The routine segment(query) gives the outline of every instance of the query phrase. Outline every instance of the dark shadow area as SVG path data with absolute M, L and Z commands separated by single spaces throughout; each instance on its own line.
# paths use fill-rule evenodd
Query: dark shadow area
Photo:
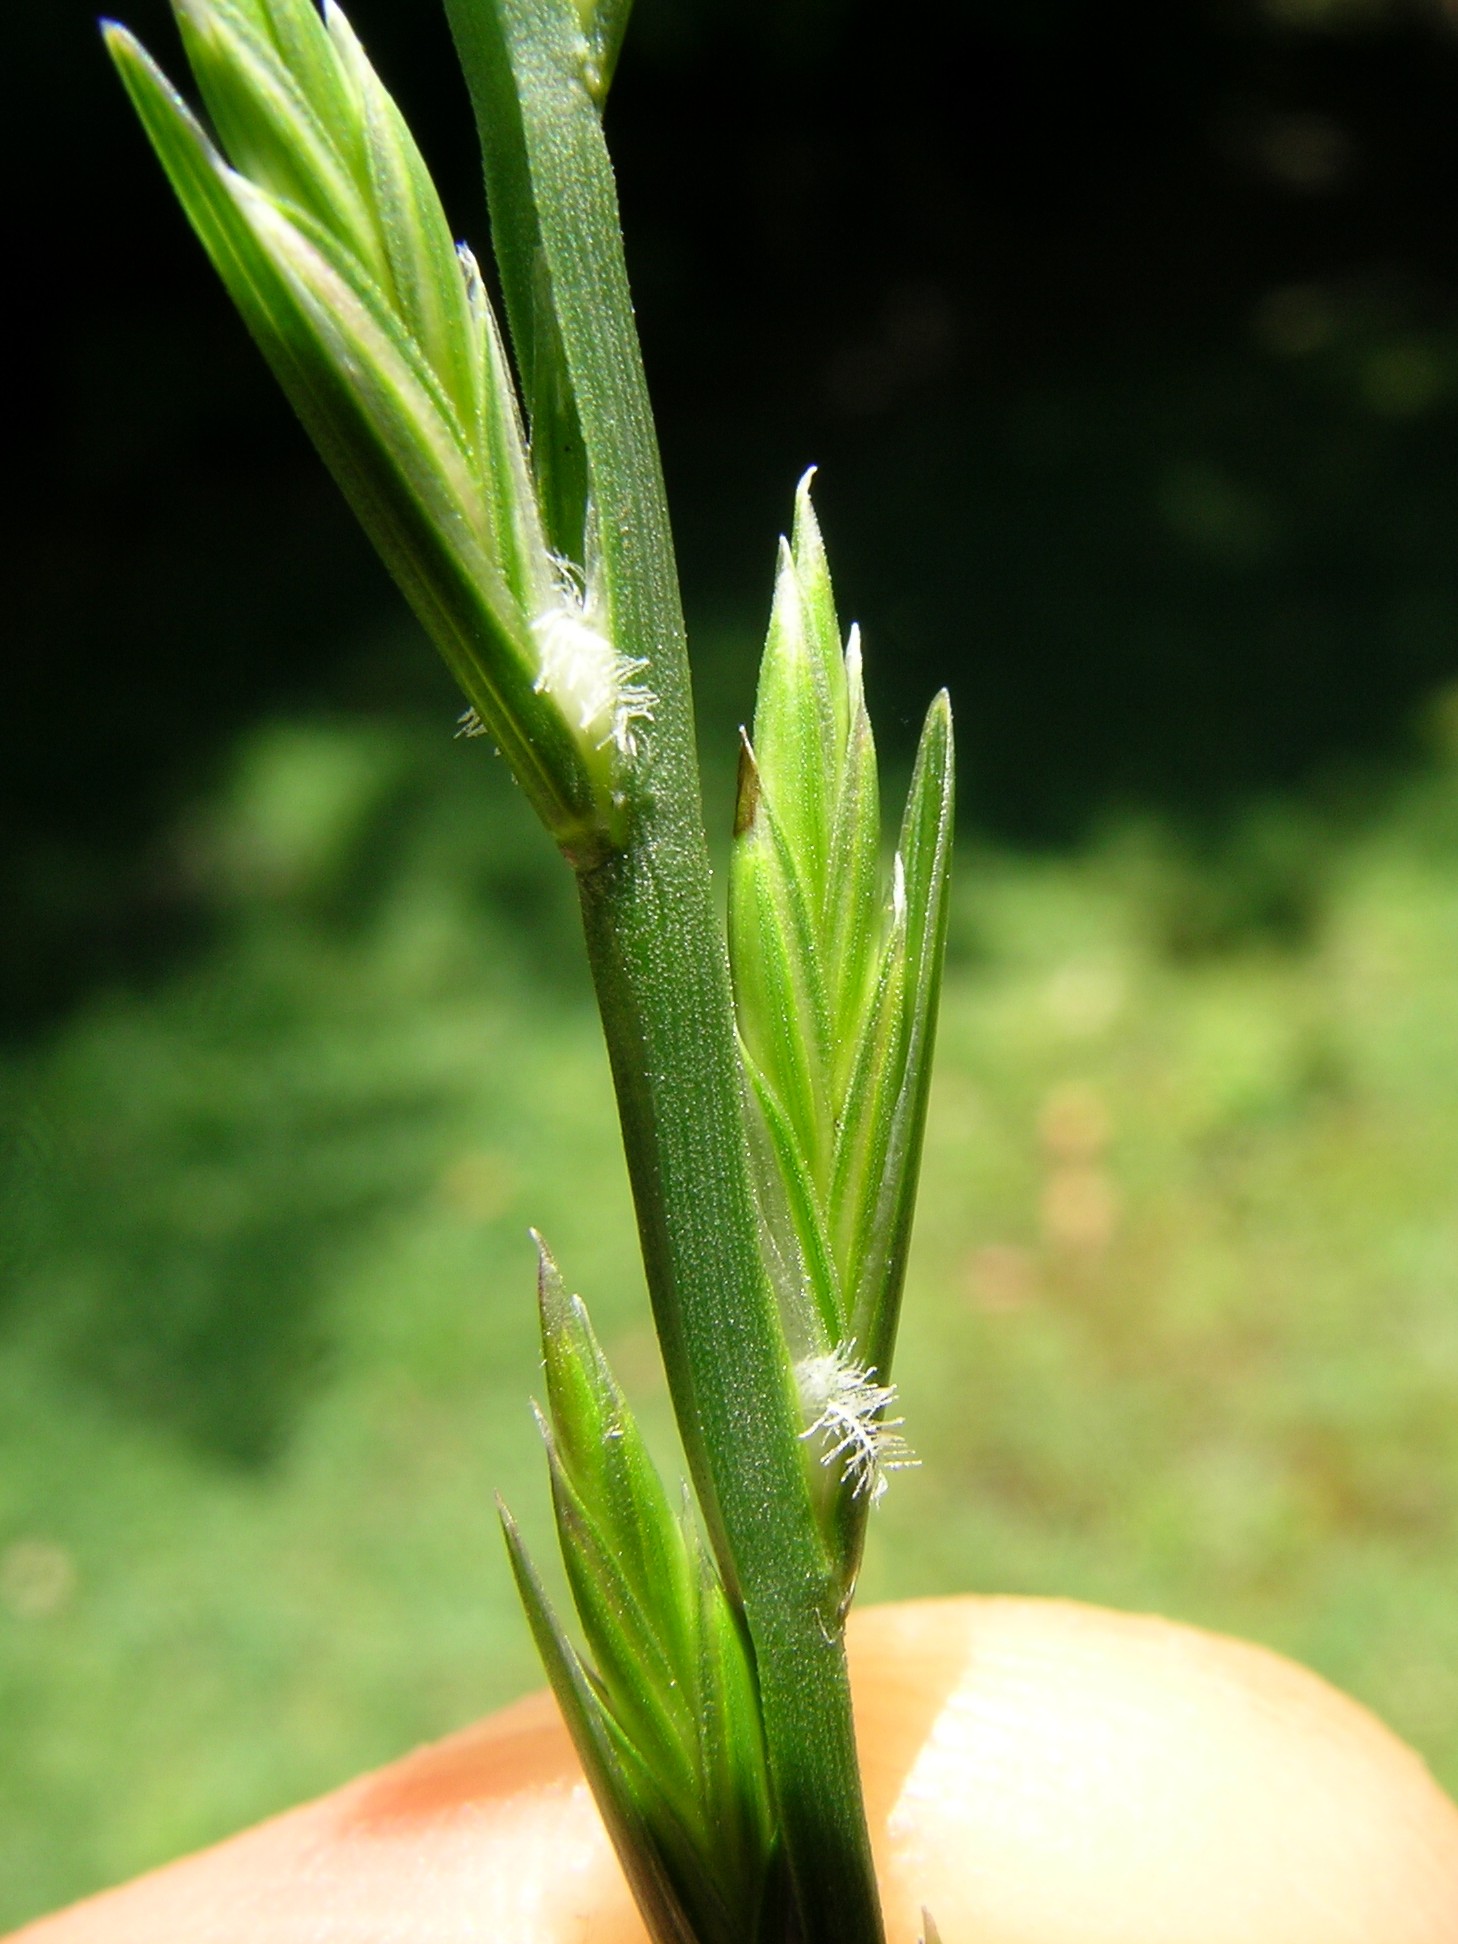
M 1414 704 L 1453 671 L 1458 620 L 1458 339 L 1453 194 L 1458 182 L 1458 37 L 1438 5 L 1125 7 L 972 5 L 891 22 L 867 0 L 642 0 L 611 116 L 644 339 L 680 530 L 690 611 L 706 649 L 756 634 L 794 477 L 813 459 L 846 608 L 867 626 L 872 686 L 905 735 L 931 686 L 950 678 L 959 712 L 969 814 L 1001 838 L 1063 842 L 1115 806 L 1217 821 L 1246 792 L 1296 789 L 1335 762 L 1399 753 Z M 427 656 L 397 643 L 398 602 L 291 420 L 173 208 L 100 53 L 88 8 L 71 5 L 8 12 L 6 70 L 21 77 L 4 135 L 25 284 L 11 404 L 13 471 L 23 487 L 0 545 L 10 608 L 12 699 L 0 735 L 6 942 L 0 953 L 0 1018 L 21 1033 L 96 985 L 146 976 L 195 944 L 202 914 L 157 865 L 155 837 L 251 719 L 297 703 L 416 700 L 448 723 L 453 697 Z M 418 127 L 460 228 L 483 237 L 470 120 L 438 10 L 358 0 L 356 22 Z M 175 71 L 179 55 L 162 0 L 136 0 L 127 17 Z M 747 707 L 749 661 L 710 684 Z

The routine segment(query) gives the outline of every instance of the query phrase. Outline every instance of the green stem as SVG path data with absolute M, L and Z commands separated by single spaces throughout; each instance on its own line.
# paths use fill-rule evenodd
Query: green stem
M 837 1579 L 815 1523 L 777 1312 L 759 1251 L 726 954 L 709 876 L 684 632 L 662 477 L 623 260 L 615 187 L 572 0 L 446 0 L 476 108 L 509 318 L 532 393 L 541 394 L 539 360 L 560 357 L 586 458 L 616 644 L 643 661 L 657 703 L 644 737 L 625 850 L 579 878 L 587 945 L 616 1087 L 649 1289 L 684 1446 L 726 1580 L 743 1609 L 756 1657 L 770 1766 L 806 1944 L 880 1944 L 883 1935 L 856 1762 Z
M 773 1302 L 760 1262 L 732 1043 L 727 1032 L 728 985 L 700 831 L 662 804 L 629 850 L 580 880 L 586 935 L 614 1075 L 647 1275 L 676 1409 L 700 1487 L 731 1586 L 737 1585 L 755 1652 L 768 1753 L 807 1944 L 872 1944 L 881 1934 L 859 1785 L 840 1620 L 839 1584 L 821 1543 L 806 1485 Z

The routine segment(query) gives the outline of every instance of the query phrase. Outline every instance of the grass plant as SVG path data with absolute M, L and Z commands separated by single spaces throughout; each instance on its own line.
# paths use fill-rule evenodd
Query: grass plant
M 664 1475 L 678 1470 L 673 1417 L 652 1342 L 591 988 L 572 951 L 573 895 L 508 779 L 426 724 L 336 719 L 259 728 L 173 838 L 210 920 L 211 945 L 154 987 L 98 993 L 50 1042 L 4 1062 L 6 1296 L 0 1340 L 0 1923 L 14 1923 L 231 1832 L 462 1723 L 533 1685 L 533 1650 L 489 1516 L 488 1478 L 511 1500 L 534 1552 L 552 1541 L 526 1399 L 540 1384 L 529 1222 L 592 1278 L 594 1324 Z M 1167 1614 L 1271 1644 L 1365 1700 L 1458 1788 L 1458 1645 L 1448 1563 L 1458 1539 L 1452 1191 L 1458 1124 L 1446 1075 L 1458 1028 L 1450 968 L 1458 923 L 1458 777 L 1438 769 L 1347 831 L 1282 816 L 1309 905 L 1302 931 L 1270 931 L 1257 909 L 1190 944 L 1194 911 L 1241 908 L 1247 850 L 1218 867 L 1149 833 L 1048 860 L 978 850 L 959 875 L 898 1377 L 919 1456 L 870 1527 L 860 1598 L 981 1590 L 1058 1595 Z
M 227 1834 L 512 1699 L 538 1677 L 484 1485 L 498 1483 L 539 1556 L 553 1541 L 526 1400 L 541 1384 L 527 1223 L 539 1224 L 564 1262 L 592 1262 L 592 1320 L 664 1475 L 680 1463 L 644 1298 L 605 1057 L 573 939 L 574 902 L 518 791 L 461 743 L 441 758 L 438 721 L 281 721 L 253 733 L 168 846 L 190 869 L 213 942 L 161 982 L 95 995 L 49 1042 L 4 1061 L 6 1290 L 0 1353 L 0 1919 L 9 1925 Z M 1458 774 L 1437 767 L 1354 828 L 1325 830 L 1294 810 L 1274 819 L 1300 845 L 1308 924 L 1273 936 L 1256 911 L 1191 948 L 1191 910 L 1240 908 L 1250 869 L 1239 846 L 1219 870 L 1170 839 L 1122 836 L 1063 858 L 974 852 L 959 876 L 897 1375 L 921 1469 L 901 1473 L 869 1533 L 860 1598 L 984 1590 L 1056 1595 L 1169 1614 L 1289 1652 L 1374 1708 L 1458 1789 L 1458 1650 L 1449 1565 L 1458 1536 L 1452 1192 L 1458 1119 L 1444 1076 L 1458 1029 L 1450 966 L 1458 924 Z
M 333 0 L 172 0 L 202 117 L 123 28 L 107 27 L 110 52 L 179 199 L 261 349 L 463 693 L 457 776 L 487 739 L 506 758 L 521 801 L 491 804 L 490 845 L 399 726 L 286 728 L 252 748 L 199 843 L 225 943 L 172 987 L 83 1017 L 11 1091 L 26 1102 L 7 1166 L 18 1290 L 0 1360 L 10 1433 L 36 1457 L 5 1472 L 0 1564 L 9 1718 L 6 1920 L 216 1834 L 519 1685 L 522 1630 L 464 1533 L 485 1472 L 529 1509 L 514 1412 L 538 1352 L 552 1520 L 576 1627 L 538 1569 L 543 1521 L 503 1513 L 513 1584 L 655 1944 L 880 1944 L 882 1932 L 856 1765 L 841 1632 L 888 1475 L 913 1466 L 903 1415 L 929 1468 L 904 1484 L 912 1519 L 871 1546 L 871 1586 L 994 1583 L 1165 1606 L 1291 1647 L 1376 1702 L 1450 1770 L 1458 1743 L 1449 1621 L 1425 1578 L 1428 1541 L 1458 1521 L 1458 1472 L 1440 1435 L 1413 1470 L 1405 1441 L 1458 1354 L 1442 1301 L 1444 1105 L 1386 1001 L 1413 973 L 1387 937 L 1399 907 L 1440 956 L 1452 904 L 1412 835 L 1351 845 L 1307 900 L 1301 938 L 1229 937 L 1201 959 L 1178 928 L 1181 880 L 1142 838 L 1065 868 L 983 859 L 977 892 L 949 902 L 953 751 L 945 697 L 928 713 L 889 858 L 857 631 L 843 634 L 807 475 L 778 559 L 752 732 L 742 737 L 729 852 L 727 938 L 711 881 L 679 592 L 601 122 L 630 11 L 624 0 L 446 0 L 481 132 L 502 323 L 477 259 L 453 237 L 415 140 Z M 892 1384 L 949 927 L 948 1067 L 931 1118 L 926 1267 L 935 1318 Z M 120 1809 L 90 1745 L 24 1719 L 65 1665 L 129 1751 Z M 571 886 L 604 1045 L 587 1033 L 572 973 L 554 997 L 512 967 L 570 929 Z M 593 1316 L 537 1241 L 537 1304 L 463 1301 L 466 1288 L 523 1282 L 514 1236 L 529 1215 L 567 1265 L 592 1257 Z M 210 1738 L 225 1664 L 274 1719 Z M 503 854 L 538 904 L 536 943 L 501 917 Z M 1394 1355 L 1383 1369 L 1351 1348 L 1382 1301 Z M 193 1740 L 233 1747 L 255 1744 L 258 1766 L 193 1767 Z M 635 1318 L 635 1239 L 662 1364 Z M 1153 885 L 1174 916 L 1162 942 L 1147 933 Z M 1384 1183 L 1369 1227 L 1347 1182 Z M 140 1741 L 162 1786 L 132 1786 Z M 349 1641 L 321 1675 L 337 1613 Z
M 602 115 L 629 10 L 627 0 L 450 0 L 448 11 L 477 114 L 510 354 L 475 256 L 455 243 L 417 144 L 337 5 L 306 0 L 177 0 L 173 8 L 210 132 L 124 27 L 105 30 L 115 64 L 180 202 L 266 358 L 463 692 L 463 732 L 492 739 L 575 874 L 590 969 L 609 1055 L 654 1319 L 694 1492 L 681 1511 L 663 1490 L 583 1308 L 541 1246 L 539 1281 L 548 1453 L 558 1534 L 585 1646 L 561 1626 L 509 1515 L 503 1515 L 512 1564 L 539 1648 L 619 1855 L 656 1944 L 878 1944 L 882 1930 L 854 1745 L 843 1635 L 870 1508 L 904 1454 L 889 1375 L 914 1203 L 944 945 L 952 808 L 951 728 L 944 695 L 928 715 L 888 889 L 882 894 L 876 768 L 854 632 L 844 645 L 806 482 L 782 561 L 736 813 L 732 977 L 711 889 L 681 608 L 656 443 L 638 351 Z

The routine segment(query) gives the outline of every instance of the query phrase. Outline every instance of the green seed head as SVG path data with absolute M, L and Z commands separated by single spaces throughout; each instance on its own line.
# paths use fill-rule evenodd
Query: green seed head
M 842 650 L 830 575 L 805 476 L 798 491 L 792 540 L 781 543 L 752 741 L 743 743 L 730 882 L 730 943 L 738 1023 L 750 1093 L 765 1247 L 797 1368 L 808 1443 L 833 1475 L 819 1480 L 828 1521 L 839 1530 L 849 1571 L 866 1505 L 880 1495 L 886 1473 L 908 1458 L 886 1415 L 895 1395 L 888 1381 L 918 1163 L 944 929 L 952 799 L 950 719 L 943 696 L 929 713 L 898 848 L 889 873 L 882 873 L 876 753 L 863 695 L 860 640 L 853 627 Z
M 322 15 L 309 0 L 173 0 L 186 53 L 217 136 L 216 144 L 134 38 L 114 24 L 104 30 L 113 59 L 184 208 L 260 346 L 383 556 L 465 692 L 474 724 L 496 741 L 559 843 L 580 866 L 600 862 L 624 837 L 640 725 L 653 711 L 636 664 L 619 654 L 591 555 L 591 508 L 585 510 L 588 560 L 564 563 L 548 546 L 509 360 L 473 256 L 456 245 L 421 153 L 342 12 L 328 0 Z
M 587 1651 L 585 1660 L 567 1638 L 508 1518 L 508 1549 L 532 1627 L 610 1832 L 637 1891 L 656 1944 L 749 1944 L 785 1934 L 771 1919 L 774 1815 L 750 1651 L 688 1508 L 671 1505 L 579 1299 L 570 1295 L 540 1241 L 539 1299 L 548 1409 L 538 1415 L 547 1450 L 559 1544 Z

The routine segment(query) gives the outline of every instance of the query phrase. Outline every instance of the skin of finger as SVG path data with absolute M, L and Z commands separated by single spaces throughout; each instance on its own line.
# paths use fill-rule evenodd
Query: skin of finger
M 1159 1620 L 1059 1602 L 991 1599 L 918 1603 L 866 1611 L 854 1642 L 862 1743 L 891 1937 L 910 1941 L 924 1903 L 948 1944 L 1458 1944 L 1458 1811 L 1415 1756 L 1371 1715 L 1303 1668 L 1261 1648 Z
M 868 1609 L 852 1620 L 850 1650 L 866 1788 L 891 1944 L 914 1944 L 923 1903 L 934 1912 L 945 1944 L 1390 1944 L 1458 1944 L 1458 1812 L 1415 1757 L 1370 1715 L 1306 1671 L 1262 1649 L 1159 1620 L 1060 1602 L 963 1598 Z M 644 1935 L 550 1698 L 540 1694 L 301 1809 L 17 1933 L 15 1944 L 442 1944 L 644 1944 Z

